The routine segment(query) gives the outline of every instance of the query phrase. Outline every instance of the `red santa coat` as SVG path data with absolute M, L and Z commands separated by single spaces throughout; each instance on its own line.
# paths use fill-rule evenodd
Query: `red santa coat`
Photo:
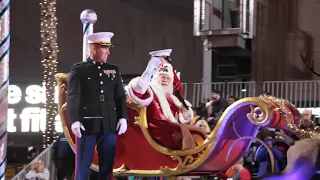
M 147 117 L 150 135 L 161 145 L 174 150 L 183 149 L 189 149 L 195 147 L 197 143 L 206 138 L 206 133 L 201 130 L 201 129 L 191 125 L 181 124 L 177 121 L 178 122 L 172 122 L 174 121 L 167 118 L 164 114 L 169 112 L 166 112 L 160 107 L 160 103 L 159 99 L 155 94 L 153 89 L 150 86 L 147 91 L 143 94 L 138 93 L 135 89 L 137 82 L 137 77 L 131 81 L 127 87 L 128 95 L 133 101 L 139 104 L 147 107 Z M 179 117 L 179 121 L 186 122 L 182 114 L 176 104 L 172 98 L 166 98 L 170 106 L 170 110 L 172 114 Z

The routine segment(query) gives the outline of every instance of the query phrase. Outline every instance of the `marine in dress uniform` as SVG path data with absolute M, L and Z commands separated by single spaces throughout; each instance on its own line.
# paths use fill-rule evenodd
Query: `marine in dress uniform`
M 99 180 L 106 180 L 111 178 L 113 169 L 114 160 L 116 145 L 116 134 L 124 134 L 127 128 L 127 118 L 126 97 L 118 67 L 107 63 L 107 59 L 110 52 L 108 48 L 112 46 L 111 39 L 114 34 L 110 32 L 92 33 L 87 36 L 90 50 L 90 56 L 87 61 L 76 64 L 73 66 L 69 75 L 67 95 L 67 108 L 72 131 L 77 138 L 76 176 L 76 180 L 84 180 L 88 179 L 88 174 L 96 144 L 99 158 Z
M 163 64 L 169 63 L 170 65 L 172 61 L 172 59 L 170 58 L 171 52 L 172 54 L 172 49 L 166 49 L 162 50 L 159 50 L 150 52 L 149 55 L 151 55 L 153 57 L 159 57 Z M 181 84 L 180 78 L 174 69 L 173 70 L 174 78 L 173 82 L 174 90 L 179 90 L 182 97 L 184 97 L 184 92 L 182 86 L 182 82 Z M 180 76 L 180 73 L 179 74 Z

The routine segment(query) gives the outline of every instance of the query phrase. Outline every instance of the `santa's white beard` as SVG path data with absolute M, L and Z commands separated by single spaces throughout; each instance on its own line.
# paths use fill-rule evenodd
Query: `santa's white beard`
M 152 80 L 150 84 L 151 87 L 156 97 L 158 98 L 159 104 L 165 117 L 172 122 L 177 123 L 179 123 L 178 122 L 173 113 L 171 110 L 170 105 L 168 101 L 169 97 L 171 99 L 174 105 L 180 109 L 182 107 L 182 103 L 179 101 L 177 97 L 173 95 L 173 83 L 171 83 L 167 86 L 162 86 L 158 81 L 154 80 Z M 179 119 L 181 123 L 181 121 L 184 123 L 188 123 L 180 112 L 179 113 Z
M 158 93 L 163 94 L 163 96 L 165 96 L 167 98 L 171 97 L 173 93 L 173 85 L 174 84 L 170 83 L 167 85 L 161 85 L 158 81 L 154 80 L 153 80 L 150 85 L 151 85 L 152 89 Z
M 172 112 L 168 101 L 167 98 L 173 97 L 173 83 L 171 83 L 167 86 L 164 86 L 160 84 L 157 80 L 152 80 L 150 84 L 154 93 L 157 97 L 159 102 L 159 104 L 165 117 L 168 119 L 172 122 L 178 122 L 175 118 Z M 176 105 L 177 101 L 176 98 L 174 98 L 174 102 Z

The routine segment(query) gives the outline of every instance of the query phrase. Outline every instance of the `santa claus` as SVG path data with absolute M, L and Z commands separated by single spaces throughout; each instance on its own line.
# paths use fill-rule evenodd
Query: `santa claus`
M 136 103 L 147 107 L 147 117 L 149 129 L 149 132 L 154 139 L 160 144 L 171 149 L 189 149 L 194 147 L 206 138 L 206 133 L 197 127 L 189 125 L 193 117 L 193 110 L 191 109 L 191 105 L 188 101 L 184 100 L 188 107 L 189 108 L 184 107 L 177 97 L 173 95 L 173 89 L 174 72 L 171 64 L 167 63 L 164 64 L 159 57 L 154 56 L 150 60 L 146 69 L 142 75 L 130 81 L 126 88 L 129 98 Z
M 161 61 L 163 64 L 167 64 L 172 62 L 172 58 L 171 60 L 170 56 L 172 52 L 172 49 L 162 49 L 164 50 L 159 50 L 150 52 L 149 55 L 151 55 L 151 57 L 159 57 Z M 184 94 L 184 93 L 180 79 L 180 72 L 178 73 L 173 69 L 172 68 L 173 74 L 173 86 L 174 90 L 179 90 L 180 93 L 183 98 Z

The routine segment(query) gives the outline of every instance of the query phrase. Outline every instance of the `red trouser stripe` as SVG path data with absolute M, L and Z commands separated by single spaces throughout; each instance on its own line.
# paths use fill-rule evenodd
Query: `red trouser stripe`
M 74 180 L 76 180 L 77 172 L 77 152 L 76 154 L 77 150 L 77 139 L 79 138 L 75 137 L 75 168 L 74 173 L 75 171 L 74 175 L 75 173 L 74 178 Z

